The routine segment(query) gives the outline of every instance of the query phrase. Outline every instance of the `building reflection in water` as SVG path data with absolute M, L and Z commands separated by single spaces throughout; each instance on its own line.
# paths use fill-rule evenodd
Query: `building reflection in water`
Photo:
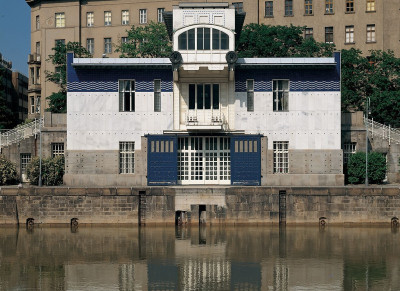
M 0 290 L 40 289 L 45 290 L 85 290 L 89 289 L 104 290 L 288 290 L 292 289 L 315 290 L 400 290 L 400 259 L 399 234 L 389 228 L 340 228 L 328 227 L 322 230 L 314 227 L 223 227 L 208 226 L 196 227 L 176 227 L 110 228 L 81 227 L 74 234 L 65 228 L 37 228 L 32 230 L 8 228 L 2 228 L 0 234 Z

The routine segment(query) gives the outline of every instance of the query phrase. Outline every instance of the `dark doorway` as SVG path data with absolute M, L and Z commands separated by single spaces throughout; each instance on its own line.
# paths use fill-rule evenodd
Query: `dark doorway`
M 199 224 L 206 224 L 206 205 L 199 205 Z

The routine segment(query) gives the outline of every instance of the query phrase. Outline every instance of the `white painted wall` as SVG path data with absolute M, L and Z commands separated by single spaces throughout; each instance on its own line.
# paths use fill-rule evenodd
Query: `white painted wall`
M 243 130 L 248 134 L 264 134 L 268 139 L 268 147 L 272 148 L 274 141 L 289 141 L 289 149 L 340 149 L 341 145 L 341 122 L 340 99 L 340 92 L 289 92 L 289 112 L 273 112 L 273 92 L 255 92 L 254 97 L 254 112 L 247 112 L 247 92 L 237 92 L 235 102 L 235 130 Z
M 154 112 L 154 96 L 153 92 L 136 92 L 135 103 L 135 112 L 119 112 L 119 92 L 69 92 L 67 100 L 68 113 L 67 114 L 67 137 L 68 139 L 67 150 L 118 150 L 120 141 L 135 141 L 135 149 L 141 149 L 140 137 L 146 134 L 162 134 L 164 130 L 172 130 L 173 126 L 173 107 L 172 92 L 163 92 L 161 95 L 161 112 Z

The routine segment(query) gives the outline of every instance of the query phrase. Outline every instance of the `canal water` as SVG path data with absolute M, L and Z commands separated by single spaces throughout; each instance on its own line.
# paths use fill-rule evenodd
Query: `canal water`
M 76 229 L 64 227 L 35 227 L 31 229 L 7 227 L 0 228 L 0 290 L 400 290 L 400 235 L 397 229 L 386 227 L 375 228 L 337 227 L 328 226 L 324 228 L 314 227 L 229 227 L 217 226 L 195 227 L 87 227 L 81 226 Z

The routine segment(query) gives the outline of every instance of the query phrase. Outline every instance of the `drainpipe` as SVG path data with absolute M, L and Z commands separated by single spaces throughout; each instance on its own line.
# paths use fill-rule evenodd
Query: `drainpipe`
M 257 24 L 260 24 L 260 14 L 259 16 L 260 10 L 260 6 L 259 8 L 260 3 L 259 0 L 257 0 Z
M 79 30 L 78 35 L 79 33 L 79 38 L 78 40 L 80 45 L 82 45 L 81 40 L 81 21 L 82 23 L 81 16 L 82 18 L 81 4 L 82 0 L 79 0 L 79 20 L 78 24 L 79 26 Z

